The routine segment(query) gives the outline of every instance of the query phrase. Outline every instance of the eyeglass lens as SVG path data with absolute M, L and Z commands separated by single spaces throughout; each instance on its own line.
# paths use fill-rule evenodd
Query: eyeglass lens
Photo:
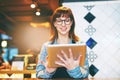
M 60 25 L 64 22 L 66 25 L 70 24 L 71 21 L 70 18 L 68 18 L 64 20 L 58 19 L 56 19 L 56 23 Z

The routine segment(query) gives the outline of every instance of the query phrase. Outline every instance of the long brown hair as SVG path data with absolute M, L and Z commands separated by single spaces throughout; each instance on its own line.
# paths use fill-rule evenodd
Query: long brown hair
M 72 19 L 72 24 L 71 28 L 69 32 L 69 38 L 73 40 L 72 41 L 76 42 L 80 40 L 79 39 L 78 36 L 75 35 L 74 30 L 75 26 L 75 22 L 73 14 L 70 8 L 64 7 L 61 7 L 57 8 L 54 12 L 52 16 L 51 23 L 51 30 L 50 37 L 50 41 L 52 41 L 52 44 L 55 40 L 56 39 L 58 38 L 58 33 L 55 26 L 54 25 L 55 20 L 56 22 L 56 18 L 58 18 L 62 16 L 69 17 L 70 17 L 71 21 Z

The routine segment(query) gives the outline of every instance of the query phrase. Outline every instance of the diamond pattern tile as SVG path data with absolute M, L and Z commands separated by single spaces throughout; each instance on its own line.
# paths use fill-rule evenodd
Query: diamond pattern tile
M 93 4 L 84 2 L 86 3 L 84 4 L 80 2 L 74 3 L 66 3 L 65 7 L 66 6 L 71 7 L 73 11 L 75 16 L 76 22 L 76 31 L 75 31 L 80 38 L 88 44 L 87 42 L 90 37 L 92 37 L 97 43 L 97 45 L 92 49 L 88 49 L 87 52 L 89 56 L 87 57 L 91 58 L 91 61 L 88 58 L 90 66 L 91 65 L 92 64 L 99 69 L 99 70 L 95 76 L 94 75 L 94 70 L 92 70 L 93 71 L 89 73 L 93 75 L 88 77 L 91 77 L 93 76 L 97 78 L 99 77 L 102 78 L 120 78 L 120 57 L 119 59 L 120 53 L 120 14 L 120 1 L 116 0 L 117 1 L 101 1 L 102 3 L 97 2 L 93 2 L 98 4 L 94 4 L 95 5 L 93 8 L 89 7 L 93 5 Z M 93 21 L 92 19 L 90 24 L 85 18 L 87 17 L 88 12 L 89 12 L 96 17 L 95 18 Z M 93 34 L 88 31 L 89 30 L 88 27 L 90 25 L 92 25 L 96 30 Z M 97 53 L 97 55 L 93 56 L 92 54 L 94 53 L 90 53 L 92 55 L 89 55 L 89 52 L 90 52 L 93 51 Z M 94 60 L 94 56 L 96 58 L 97 56 L 97 59 Z M 86 31 L 85 33 L 85 29 L 87 29 Z M 94 62 L 90 62 L 92 61 L 94 61 Z M 90 71 L 91 69 L 91 67 L 90 67 Z M 90 47 L 90 42 L 89 45 Z M 91 43 L 92 45 L 92 42 Z
M 95 34 L 96 30 L 92 25 L 89 25 L 88 28 L 85 29 L 85 32 L 88 33 L 89 36 L 92 36 L 94 32 Z
M 87 39 L 86 45 L 91 49 L 98 43 L 93 39 L 90 37 L 88 41 Z
M 90 51 L 88 55 L 88 58 L 90 62 L 95 62 L 93 61 L 97 58 L 97 54 L 94 53 L 94 51 Z
M 96 5 L 87 5 L 85 6 L 84 7 L 89 11 Z
M 96 69 L 98 68 L 96 67 L 92 64 L 89 68 L 89 72 L 92 77 L 94 77 L 99 70 L 100 69 Z
M 90 23 L 96 18 L 93 14 L 89 12 L 84 18 L 84 19 Z

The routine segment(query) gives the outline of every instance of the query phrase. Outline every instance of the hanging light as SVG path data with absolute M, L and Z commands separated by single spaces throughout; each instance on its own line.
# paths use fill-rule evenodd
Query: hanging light
M 36 0 L 32 0 L 32 4 L 30 6 L 31 8 L 35 8 L 37 5 Z
M 33 3 L 29 6 L 31 6 L 31 8 L 35 8 L 37 6 Z
M 35 12 L 36 16 L 40 16 L 41 12 L 40 14 L 40 9 L 37 9 L 36 14 Z

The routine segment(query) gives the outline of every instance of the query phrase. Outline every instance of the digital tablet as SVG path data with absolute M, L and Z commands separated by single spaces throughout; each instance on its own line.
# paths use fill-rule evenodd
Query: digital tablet
M 63 50 L 66 54 L 69 58 L 70 53 L 69 55 L 69 47 L 71 49 L 73 54 L 73 58 L 78 58 L 79 55 L 82 55 L 80 59 L 80 66 L 83 66 L 85 62 L 86 52 L 86 45 L 84 44 L 55 44 L 53 45 L 49 45 L 47 46 L 48 58 L 48 67 L 62 67 L 59 65 L 55 64 L 55 61 L 59 61 L 60 60 L 57 56 L 57 54 L 61 54 L 61 50 Z

